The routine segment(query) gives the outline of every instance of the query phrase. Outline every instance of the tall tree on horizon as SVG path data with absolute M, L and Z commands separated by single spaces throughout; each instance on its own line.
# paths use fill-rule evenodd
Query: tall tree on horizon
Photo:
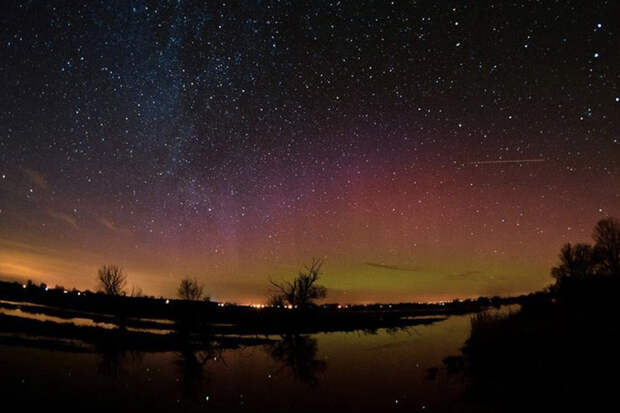
M 104 292 L 109 295 L 113 295 L 117 296 L 125 293 L 124 289 L 127 282 L 127 277 L 122 268 L 113 264 L 105 265 L 99 268 L 98 273 L 99 290 Z
M 200 300 L 203 294 L 203 286 L 199 284 L 197 279 L 184 278 L 186 279 L 181 280 L 180 285 L 177 291 L 177 294 L 180 299 L 193 301 Z
M 295 279 L 291 282 L 288 281 L 279 283 L 272 281 L 269 282 L 279 291 L 279 295 L 274 296 L 270 298 L 270 303 L 281 302 L 285 301 L 297 308 L 303 309 L 312 305 L 314 300 L 325 298 L 327 294 L 327 289 L 323 286 L 315 285 L 319 278 L 321 269 L 323 262 L 319 259 L 313 259 L 311 264 L 306 267 L 306 271 L 300 271 Z

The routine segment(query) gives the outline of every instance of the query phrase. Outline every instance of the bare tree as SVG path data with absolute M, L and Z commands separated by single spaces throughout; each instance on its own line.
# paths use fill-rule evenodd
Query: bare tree
M 121 295 L 125 292 L 124 289 L 127 282 L 127 278 L 122 269 L 118 265 L 103 265 L 98 271 L 99 289 L 110 295 Z
M 187 278 L 182 280 L 178 289 L 177 293 L 180 298 L 184 300 L 200 300 L 203 294 L 203 286 L 199 284 L 196 279 Z
M 600 265 L 603 274 L 620 276 L 620 221 L 612 216 L 598 221 L 594 229 L 593 236 L 595 243 L 595 253 Z
M 271 303 L 283 302 L 284 301 L 297 308 L 306 308 L 312 304 L 314 300 L 325 298 L 327 294 L 327 290 L 324 286 L 316 285 L 320 275 L 320 271 L 323 263 L 321 259 L 313 259 L 311 265 L 305 267 L 305 271 L 300 271 L 295 279 L 291 282 L 288 281 L 279 283 L 270 280 L 270 282 L 279 292 L 279 296 L 275 296 L 270 298 Z

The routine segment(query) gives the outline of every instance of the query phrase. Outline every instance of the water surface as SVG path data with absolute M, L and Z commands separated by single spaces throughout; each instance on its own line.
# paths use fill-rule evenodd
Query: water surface
M 151 353 L 122 351 L 112 348 L 101 348 L 94 352 L 69 352 L 0 345 L 0 385 L 8 396 L 26 405 L 42 404 L 91 409 L 174 411 L 351 411 L 361 412 L 397 410 L 408 411 L 460 411 L 463 380 L 446 375 L 441 369 L 434 379 L 429 379 L 428 368 L 441 367 L 444 357 L 457 354 L 469 335 L 471 315 L 450 317 L 437 323 L 390 331 L 382 328 L 373 334 L 360 332 L 315 334 L 307 336 L 272 337 L 274 343 L 224 350 L 167 352 Z

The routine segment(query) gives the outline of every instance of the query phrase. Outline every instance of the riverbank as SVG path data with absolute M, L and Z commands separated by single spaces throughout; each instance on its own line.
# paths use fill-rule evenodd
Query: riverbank
M 263 306 L 257 307 L 218 303 L 209 301 L 190 301 L 148 297 L 109 296 L 104 294 L 58 288 L 50 289 L 45 286 L 0 282 L 0 310 L 4 314 L 43 321 L 66 322 L 93 327 L 111 328 L 118 327 L 129 330 L 149 331 L 153 333 L 166 333 L 179 330 L 205 332 L 212 334 L 256 334 L 265 335 L 291 333 L 307 334 L 330 331 L 375 330 L 379 328 L 397 328 L 429 323 L 450 315 L 474 313 L 493 307 L 521 302 L 525 297 L 495 298 L 481 297 L 475 300 L 456 300 L 445 303 L 406 303 L 359 305 L 346 305 L 330 304 L 314 306 L 303 310 Z
M 617 322 L 620 311 L 611 299 L 616 289 L 609 284 L 619 285 L 616 279 L 601 285 L 592 284 L 581 286 L 579 295 L 556 295 L 547 299 L 525 303 L 519 311 L 503 315 L 478 314 L 472 317 L 470 336 L 460 354 L 444 359 L 444 368 L 454 376 L 461 376 L 467 385 L 464 397 L 468 404 L 476 406 L 482 411 L 527 411 L 536 410 L 559 411 L 592 411 L 615 404 L 616 377 L 620 367 L 620 327 Z M 595 290 L 597 294 L 590 295 L 582 293 Z

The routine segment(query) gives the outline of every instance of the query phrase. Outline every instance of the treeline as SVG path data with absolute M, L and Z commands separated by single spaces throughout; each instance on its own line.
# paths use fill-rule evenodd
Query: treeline
M 551 286 L 550 291 L 557 299 L 567 303 L 577 300 L 590 305 L 596 304 L 598 306 L 604 304 L 609 300 L 616 300 L 617 294 L 620 287 L 620 223 L 617 218 L 609 217 L 599 221 L 594 228 L 592 236 L 594 243 L 590 244 L 586 243 L 566 244 L 562 247 L 559 256 L 559 264 L 551 269 L 551 275 L 555 280 L 555 284 Z
M 0 299 L 19 302 L 27 302 L 55 307 L 68 311 L 75 311 L 85 313 L 93 313 L 119 315 L 125 317 L 158 318 L 173 319 L 182 307 L 203 314 L 209 313 L 213 308 L 217 307 L 217 303 L 209 301 L 191 301 L 141 296 L 119 295 L 113 295 L 102 292 L 81 291 L 76 289 L 68 290 L 60 286 L 53 288 L 48 287 L 44 284 L 37 285 L 31 282 L 24 284 L 13 282 L 0 282 Z
M 113 296 L 125 296 L 129 294 L 126 289 L 127 283 L 127 275 L 122 268 L 117 265 L 109 264 L 99 268 L 97 276 L 98 288 L 98 292 Z M 177 292 L 178 298 L 182 300 L 197 301 L 203 298 L 203 292 L 204 288 L 196 279 L 186 278 L 181 280 Z M 129 297 L 139 297 L 143 296 L 141 288 L 132 287 Z M 210 301 L 210 296 L 204 296 L 204 301 Z
M 471 335 L 462 349 L 462 355 L 444 359 L 446 371 L 452 374 L 463 374 L 467 385 L 464 399 L 485 411 L 531 411 L 535 405 L 535 411 L 603 411 L 616 403 L 616 381 L 608 378 L 620 369 L 620 326 L 618 322 L 620 311 L 617 300 L 620 289 L 620 224 L 617 219 L 611 217 L 599 220 L 592 233 L 593 243 L 564 244 L 561 249 L 558 264 L 550 270 L 556 282 L 536 299 L 522 303 L 521 310 L 505 315 L 478 313 L 472 319 Z

